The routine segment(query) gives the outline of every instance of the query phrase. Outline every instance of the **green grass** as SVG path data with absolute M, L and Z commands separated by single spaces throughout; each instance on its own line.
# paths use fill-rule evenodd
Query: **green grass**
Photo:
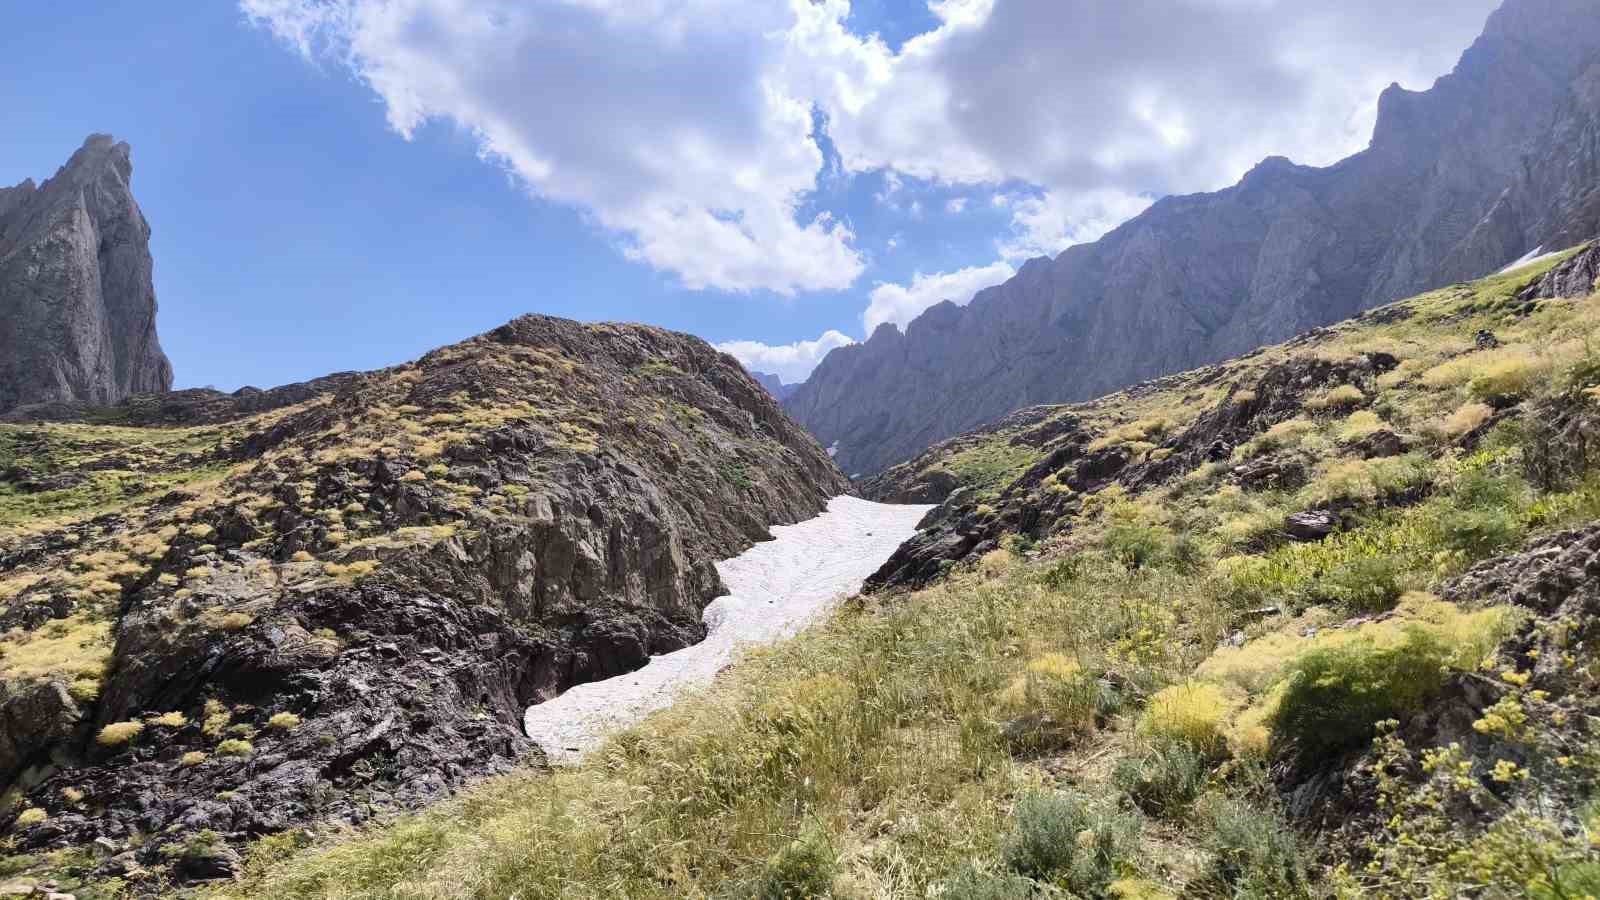
M 996 440 L 962 450 L 942 460 L 938 466 L 954 475 L 960 486 L 973 488 L 979 497 L 993 496 L 998 490 L 1018 477 L 1037 461 L 1039 454 L 1037 450 L 1023 446 L 1015 446 Z

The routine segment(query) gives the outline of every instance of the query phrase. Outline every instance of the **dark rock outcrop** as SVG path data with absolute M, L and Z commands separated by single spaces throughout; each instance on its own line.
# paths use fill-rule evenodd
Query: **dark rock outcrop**
M 173 374 L 156 335 L 156 305 L 148 240 L 151 232 L 132 194 L 129 146 L 104 135 L 92 135 L 56 175 L 37 187 L 31 179 L 0 191 L 0 413 L 23 404 L 66 401 L 112 404 L 136 393 L 157 393 L 171 389 Z
M 882 325 L 865 343 L 833 350 L 785 407 L 825 445 L 837 444 L 837 461 L 846 473 L 874 474 L 946 438 L 1030 405 L 1085 400 L 1146 379 L 1217 361 L 1430 288 L 1489 274 L 1536 248 L 1569 247 L 1600 232 L 1600 21 L 1590 0 L 1508 0 L 1453 71 L 1423 93 L 1392 87 L 1383 93 L 1370 148 L 1328 168 L 1301 167 L 1279 157 L 1265 160 L 1233 187 L 1216 193 L 1168 197 L 1099 241 L 1029 262 L 1008 282 L 979 292 L 967 307 L 942 302 L 900 330 Z
M 227 477 L 129 504 L 98 519 L 19 534 L 0 540 L 0 631 L 22 641 L 79 629 L 93 648 L 96 623 L 112 623 L 105 667 L 23 677 L 0 702 L 0 728 L 21 716 L 31 725 L 0 744 L 0 785 L 14 783 L 49 819 L 16 830 L 17 846 L 33 850 L 157 835 L 128 858 L 108 859 L 106 875 L 142 866 L 194 881 L 227 876 L 238 861 L 224 845 L 311 822 L 359 822 L 380 811 L 435 800 L 463 783 L 538 753 L 520 730 L 523 710 L 578 683 L 625 673 L 704 637 L 701 611 L 723 589 L 713 564 L 769 537 L 768 527 L 813 517 L 849 485 L 822 450 L 734 360 L 695 338 L 654 328 L 527 317 L 397 368 L 265 392 L 120 407 L 127 421 L 152 422 L 149 441 L 183 440 L 175 464 Z M 116 441 L 138 433 L 124 427 L 86 450 L 120 458 Z M 144 726 L 121 742 L 96 739 L 114 723 Z M 30 426 L 9 424 L 7 434 L 26 456 Z M 82 697 L 81 708 L 51 709 L 41 699 Z M 271 410 L 238 418 L 242 407 Z
M 1583 297 L 1600 289 L 1600 240 L 1592 244 L 1555 267 L 1542 278 L 1522 291 L 1518 298 L 1525 300 Z

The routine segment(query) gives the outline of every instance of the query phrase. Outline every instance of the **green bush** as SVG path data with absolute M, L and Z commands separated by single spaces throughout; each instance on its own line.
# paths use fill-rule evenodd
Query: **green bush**
M 1113 774 L 1113 783 L 1139 808 L 1149 814 L 1160 817 L 1170 816 L 1182 810 L 1196 798 L 1205 784 L 1208 772 L 1207 759 L 1187 742 L 1163 741 L 1154 744 L 1137 755 L 1126 757 L 1118 765 Z
M 1404 591 L 1400 581 L 1406 570 L 1405 560 L 1391 555 L 1376 556 L 1359 556 L 1337 563 L 1322 576 L 1308 585 L 1307 596 L 1311 603 L 1330 604 L 1355 613 L 1379 613 L 1391 610 Z
M 1232 798 L 1216 796 L 1203 803 L 1201 810 L 1214 856 L 1213 872 L 1197 880 L 1213 883 L 1189 885 L 1194 896 L 1221 896 L 1247 900 L 1280 900 L 1284 898 L 1306 898 L 1311 896 L 1308 878 L 1295 835 L 1279 815 L 1268 814 L 1260 806 Z
M 1276 742 L 1300 755 L 1302 762 L 1313 763 L 1371 740 L 1376 722 L 1388 719 L 1400 719 L 1421 709 L 1424 703 L 1442 688 L 1452 653 L 1441 638 L 1416 625 L 1406 627 L 1400 640 L 1382 646 L 1370 640 L 1306 651 L 1289 668 L 1277 706 L 1268 719 Z
M 1114 810 L 1092 808 L 1085 799 L 1077 795 L 1057 792 L 1025 795 L 1014 813 L 1014 830 L 1004 850 L 1004 860 L 1008 868 L 1017 874 L 1061 885 L 1076 893 L 1087 895 L 1097 895 L 1114 876 L 1118 862 L 1130 857 L 1136 846 L 1139 829 L 1137 818 Z
M 969 863 L 955 875 L 945 881 L 935 896 L 940 900 L 1033 900 L 1039 893 L 1037 884 L 1031 879 L 1012 873 L 993 874 L 982 871 Z
M 1120 563 L 1129 570 L 1134 570 L 1154 566 L 1166 557 L 1174 539 L 1171 531 L 1165 527 L 1137 522 L 1118 522 L 1108 528 L 1102 540 L 1103 547 Z
M 825 896 L 830 893 L 837 866 L 835 851 L 827 835 L 819 828 L 808 828 L 801 836 L 783 848 L 768 861 L 753 895 L 761 900 L 807 900 Z
M 1471 559 L 1484 558 L 1520 544 L 1526 532 L 1526 528 L 1521 518 L 1509 510 L 1475 510 L 1460 512 L 1442 519 L 1439 523 L 1441 544 L 1448 549 L 1459 551 Z

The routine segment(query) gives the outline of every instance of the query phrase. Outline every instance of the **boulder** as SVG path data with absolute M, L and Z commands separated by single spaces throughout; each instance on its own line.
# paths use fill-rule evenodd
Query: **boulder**
M 1322 510 L 1313 510 L 1293 514 L 1286 517 L 1284 527 L 1285 532 L 1296 541 L 1307 542 L 1319 541 L 1333 533 L 1339 525 L 1339 520 L 1333 513 Z

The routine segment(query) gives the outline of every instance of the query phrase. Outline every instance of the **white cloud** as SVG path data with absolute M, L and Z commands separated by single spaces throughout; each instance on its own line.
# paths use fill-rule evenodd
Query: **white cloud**
M 1012 234 L 997 242 L 1002 258 L 1014 262 L 1041 256 L 1054 256 L 1071 245 L 1092 241 L 1148 208 L 1151 200 L 1114 190 L 1101 190 L 1069 193 L 1052 193 L 1014 197 L 996 205 L 1009 206 L 1012 212 Z
M 1501 0 L 1353 0 L 1335 5 L 1313 0 L 1054 0 L 948 0 L 934 5 L 944 24 L 905 43 L 898 55 L 871 41 L 846 50 L 830 40 L 827 59 L 851 58 L 853 78 L 828 83 L 835 91 L 821 99 L 830 115 L 830 131 L 848 170 L 894 169 L 904 174 L 956 183 L 1024 182 L 1060 195 L 1109 189 L 1131 195 L 1210 190 L 1230 184 L 1266 155 L 1285 155 L 1306 164 L 1328 164 L 1364 146 L 1371 132 L 1377 94 L 1392 81 L 1423 88 L 1449 69 Z
M 409 137 L 430 120 L 451 123 L 475 135 L 484 158 L 510 169 L 532 192 L 578 208 L 617 236 L 627 256 L 676 275 L 688 288 L 795 293 L 854 285 L 866 264 L 843 217 L 798 215 L 825 162 L 812 133 L 814 109 L 823 112 L 844 173 L 885 172 L 880 201 L 915 215 L 922 205 L 902 192 L 907 177 L 965 190 L 979 186 L 1012 215 L 1012 230 L 997 241 L 997 263 L 875 287 L 864 323 L 902 322 L 940 298 L 962 302 L 1023 259 L 1096 237 L 1147 205 L 1143 197 L 1218 188 L 1234 181 L 1263 156 L 1281 154 L 1310 165 L 1332 162 L 1367 143 L 1379 91 L 1393 80 L 1421 88 L 1448 69 L 1500 0 L 1347 0 L 1005 0 L 929 0 L 940 26 L 892 50 L 883 41 L 849 32 L 850 0 L 239 0 L 248 17 L 302 53 L 343 63 L 377 93 L 396 132 Z
M 784 345 L 772 345 L 748 340 L 725 342 L 716 345 L 718 349 L 736 357 L 748 370 L 776 374 L 786 383 L 796 383 L 804 381 L 827 353 L 834 349 L 856 343 L 853 339 L 836 330 L 829 330 L 815 340 L 801 341 Z
M 964 211 L 968 202 L 968 198 L 964 197 L 955 197 L 950 199 L 946 205 L 947 212 L 954 214 L 958 214 Z
M 781 2 L 734 0 L 569 0 L 536 4 L 515 0 L 240 0 L 246 16 L 307 55 L 327 54 L 346 63 L 384 101 L 390 125 L 407 139 L 430 120 L 451 122 L 475 135 L 483 157 L 504 165 L 538 195 L 581 208 L 619 237 L 628 256 L 678 276 L 687 287 L 742 291 L 769 289 L 782 293 L 847 288 L 865 267 L 847 226 L 825 215 L 797 222 L 799 199 L 813 187 L 824 157 L 812 136 L 812 101 L 787 89 L 785 37 L 797 27 L 796 15 Z
M 979 290 L 1003 282 L 1016 273 L 1011 265 L 1001 260 L 986 266 L 965 268 L 953 272 L 928 275 L 919 272 L 914 275 L 910 285 L 880 283 L 871 291 L 869 307 L 861 317 L 868 336 L 883 323 L 892 323 L 902 328 L 929 307 L 946 300 L 965 306 Z

